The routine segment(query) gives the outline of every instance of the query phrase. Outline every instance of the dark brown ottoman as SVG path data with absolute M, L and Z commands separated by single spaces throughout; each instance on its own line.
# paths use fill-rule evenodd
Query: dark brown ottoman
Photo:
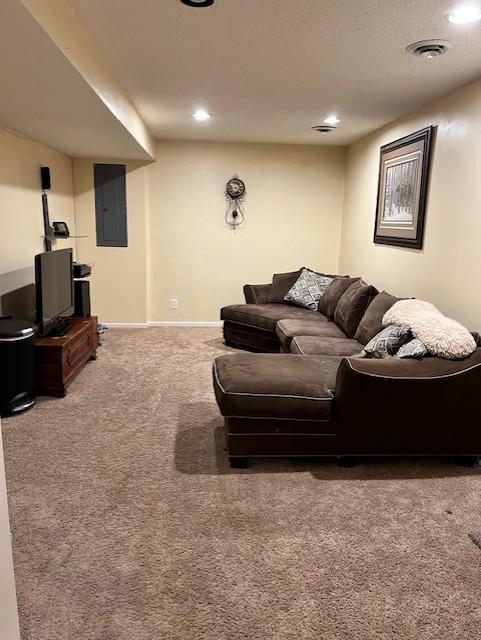
M 226 439 L 229 458 L 232 466 L 245 466 L 249 456 L 301 456 L 320 455 L 318 451 L 326 451 L 325 439 L 336 440 L 336 431 L 333 419 L 333 373 L 324 366 L 320 358 L 283 354 L 239 354 L 221 356 L 215 360 L 213 370 L 215 395 L 221 412 L 225 419 Z

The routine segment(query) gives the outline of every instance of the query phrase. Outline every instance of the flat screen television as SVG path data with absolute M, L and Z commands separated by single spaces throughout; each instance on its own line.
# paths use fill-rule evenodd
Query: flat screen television
M 65 330 L 65 323 L 61 321 L 63 317 L 72 315 L 74 308 L 72 266 L 73 259 L 72 248 L 45 252 L 35 256 L 35 272 L 37 319 L 40 335 L 44 336 L 55 332 L 62 325 Z

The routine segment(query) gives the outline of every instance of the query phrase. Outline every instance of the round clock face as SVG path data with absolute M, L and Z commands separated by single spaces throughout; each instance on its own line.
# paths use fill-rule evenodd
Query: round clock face
M 230 197 L 235 199 L 240 197 L 244 194 L 245 190 L 245 184 L 241 179 L 237 178 L 233 178 L 228 181 L 227 186 L 227 192 Z

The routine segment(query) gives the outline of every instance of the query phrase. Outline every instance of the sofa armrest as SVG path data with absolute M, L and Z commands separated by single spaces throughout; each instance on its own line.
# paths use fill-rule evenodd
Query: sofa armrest
M 254 285 L 246 284 L 243 289 L 245 298 L 247 304 L 265 304 L 270 302 L 272 284 L 266 284 Z
M 451 361 L 438 358 L 427 358 L 421 361 L 410 360 L 345 358 L 341 363 L 337 374 L 335 390 L 335 410 L 340 432 L 353 449 L 367 454 L 384 449 L 386 453 L 395 454 L 399 452 L 424 455 L 481 453 L 481 430 L 477 425 L 477 418 L 481 385 L 481 348 L 463 361 Z

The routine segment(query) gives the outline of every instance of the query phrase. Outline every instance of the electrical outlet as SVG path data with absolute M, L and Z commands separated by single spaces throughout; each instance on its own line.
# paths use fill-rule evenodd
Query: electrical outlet
M 171 302 L 170 300 L 171 305 L 171 309 L 175 310 L 178 309 L 179 305 L 179 302 L 177 298 L 171 298 Z

